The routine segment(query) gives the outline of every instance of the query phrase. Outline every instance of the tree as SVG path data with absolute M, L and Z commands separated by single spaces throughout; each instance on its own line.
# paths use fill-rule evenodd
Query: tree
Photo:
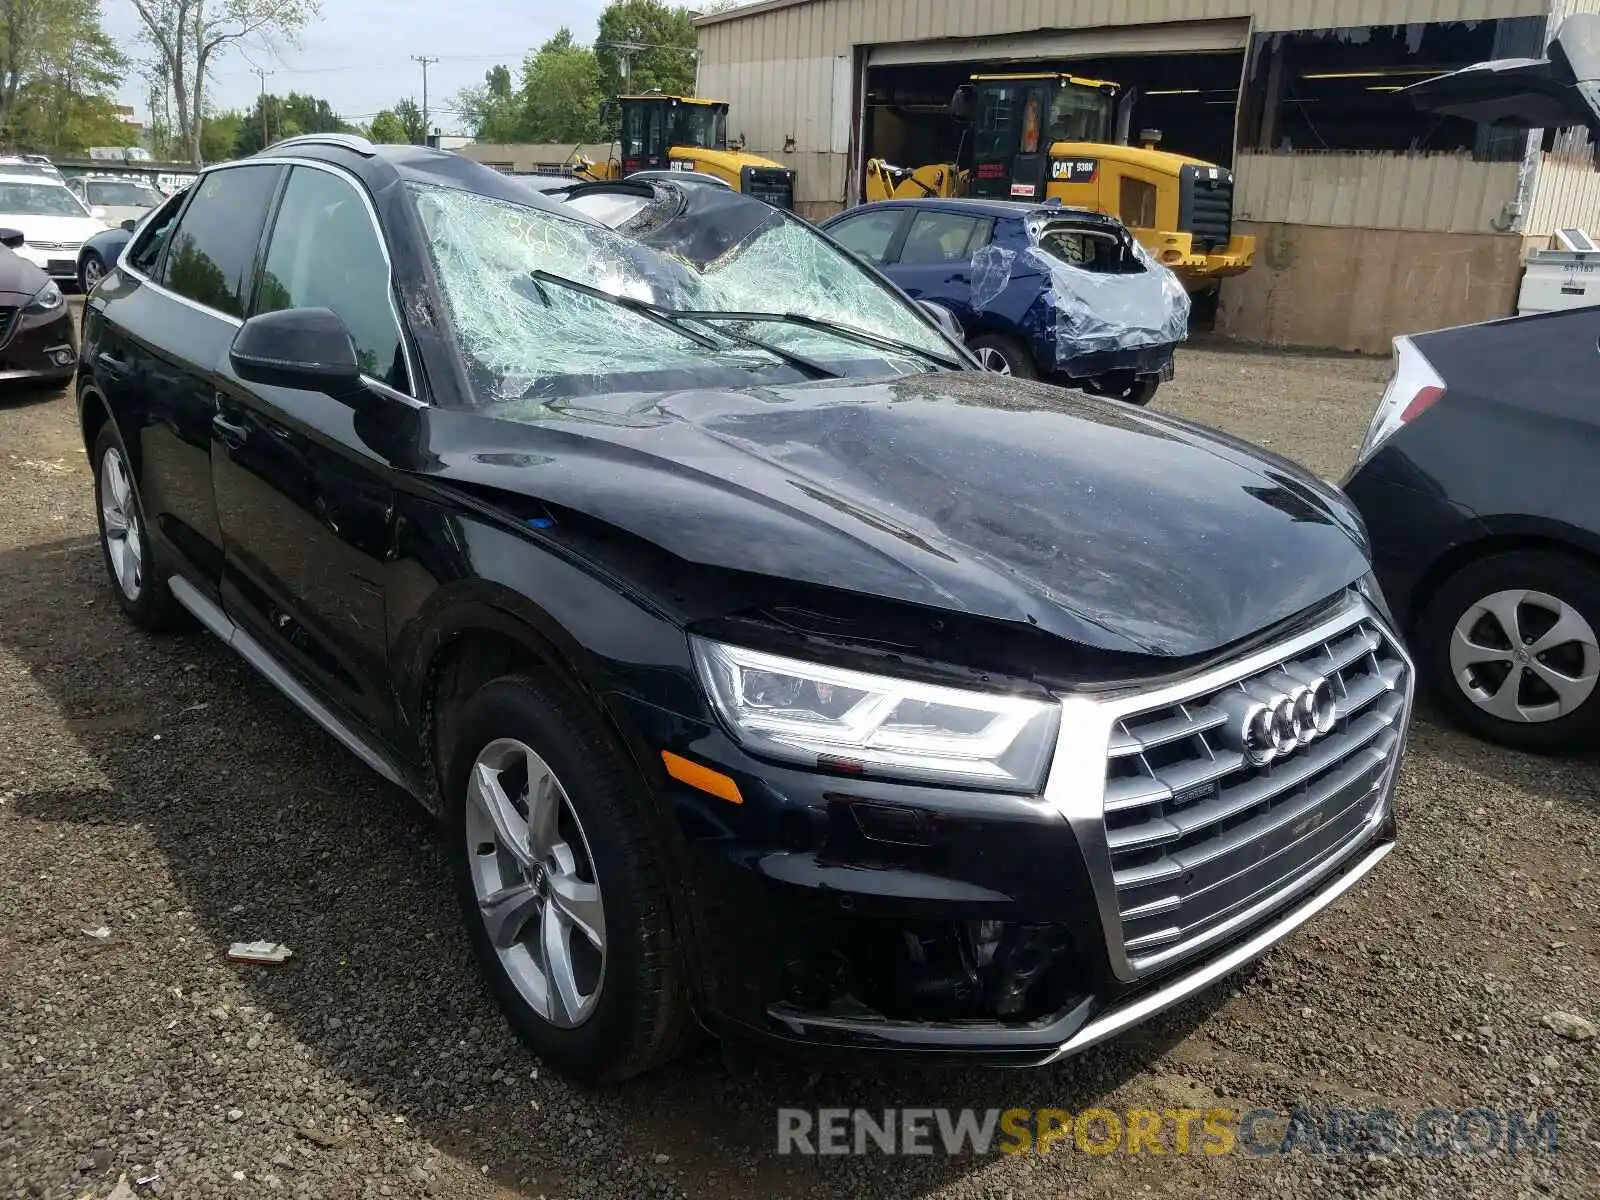
M 598 115 L 601 101 L 600 71 L 595 52 L 575 44 L 571 30 L 563 27 L 524 62 L 521 93 L 527 138 L 535 142 L 591 142 L 601 134 Z
M 600 69 L 602 90 L 607 97 L 658 90 L 674 94 L 692 94 L 695 85 L 697 36 L 688 10 L 669 6 L 659 0 L 614 0 L 600 15 L 595 50 Z
M 454 107 L 475 139 L 485 142 L 517 142 L 527 140 L 526 119 L 520 96 L 513 91 L 511 72 L 503 65 L 498 65 L 485 72 L 485 84 L 461 89 L 454 99 Z
M 146 38 L 155 50 L 171 88 L 175 110 L 173 123 L 186 157 L 197 166 L 203 165 L 202 138 L 205 90 L 211 68 L 228 50 L 247 37 L 292 39 L 319 10 L 318 0 L 130 0 L 142 21 Z
M 240 133 L 250 119 L 250 113 L 235 111 L 226 111 L 209 115 L 202 129 L 202 155 L 206 162 L 224 161 L 239 154 L 238 145 Z
M 242 157 L 255 153 L 263 147 L 281 139 L 307 133 L 338 132 L 352 131 L 352 127 L 343 121 L 326 100 L 290 91 L 286 98 L 270 94 L 259 97 L 253 109 L 239 121 L 230 154 Z
M 123 144 L 131 139 L 111 99 L 128 63 L 101 28 L 99 0 L 0 0 L 0 137 L 22 146 L 40 149 L 80 150 L 91 144 Z
M 393 110 L 381 110 L 372 120 L 368 130 L 368 136 L 371 141 L 381 144 L 398 144 L 408 142 L 410 138 L 409 131 Z
M 408 97 L 399 102 L 394 109 L 394 114 L 404 129 L 404 141 L 414 144 L 426 144 L 427 131 L 420 108 L 412 98 Z

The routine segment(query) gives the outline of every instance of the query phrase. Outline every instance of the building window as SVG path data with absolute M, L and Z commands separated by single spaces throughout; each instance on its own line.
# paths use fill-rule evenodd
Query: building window
M 1423 154 L 1468 152 L 1483 161 L 1517 161 L 1522 157 L 1527 136 L 1519 131 L 1482 128 L 1467 120 L 1419 112 L 1400 92 L 1409 84 L 1488 59 L 1543 56 L 1545 35 L 1543 16 L 1479 21 L 1355 27 L 1255 35 L 1252 41 L 1240 111 L 1240 148 L 1262 151 L 1382 151 Z

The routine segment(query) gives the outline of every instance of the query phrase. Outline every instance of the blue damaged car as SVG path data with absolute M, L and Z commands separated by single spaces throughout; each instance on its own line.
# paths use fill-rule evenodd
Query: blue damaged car
M 1174 348 L 1186 335 L 1190 300 L 1174 274 L 1151 259 L 1118 219 L 1089 210 L 995 200 L 929 199 L 876 202 L 849 210 L 823 223 L 822 228 L 842 246 L 874 265 L 912 297 L 947 308 L 960 324 L 969 347 L 987 369 L 1027 378 L 1039 378 L 1137 404 L 1147 403 L 1163 380 L 1172 378 Z

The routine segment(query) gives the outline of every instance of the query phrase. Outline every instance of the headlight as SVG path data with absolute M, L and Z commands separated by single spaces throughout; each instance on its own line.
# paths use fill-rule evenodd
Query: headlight
M 1017 791 L 1035 790 L 1041 785 L 1053 745 L 1059 706 L 1049 701 L 936 686 L 819 665 L 693 637 L 691 643 L 699 672 L 719 715 L 740 743 L 753 752 L 834 771 Z
M 22 311 L 29 314 L 42 314 L 54 311 L 64 303 L 63 295 L 55 281 L 49 281 L 37 292 L 33 295 Z

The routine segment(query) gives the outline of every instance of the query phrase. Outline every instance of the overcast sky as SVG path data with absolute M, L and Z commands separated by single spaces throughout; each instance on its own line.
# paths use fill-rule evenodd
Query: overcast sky
M 325 98 L 347 120 L 364 122 L 408 95 L 421 102 L 421 68 L 409 56 L 425 54 L 441 59 L 429 68 L 429 95 L 434 124 L 449 133 L 457 130 L 456 118 L 445 110 L 460 87 L 481 82 L 484 72 L 499 61 L 515 68 L 529 49 L 536 48 L 562 24 L 569 25 L 580 42 L 592 42 L 604 0 L 421 0 L 322 0 L 322 16 L 301 33 L 298 46 L 257 44 L 232 53 L 215 66 L 209 99 L 220 109 L 252 107 L 260 87 L 253 65 L 276 72 L 266 79 L 267 90 L 280 94 L 293 90 Z M 149 53 L 138 37 L 140 22 L 130 0 L 103 0 L 104 27 L 133 58 L 144 58 Z M 134 72 L 123 89 L 122 102 L 133 105 L 142 119 L 148 119 L 148 83 Z

